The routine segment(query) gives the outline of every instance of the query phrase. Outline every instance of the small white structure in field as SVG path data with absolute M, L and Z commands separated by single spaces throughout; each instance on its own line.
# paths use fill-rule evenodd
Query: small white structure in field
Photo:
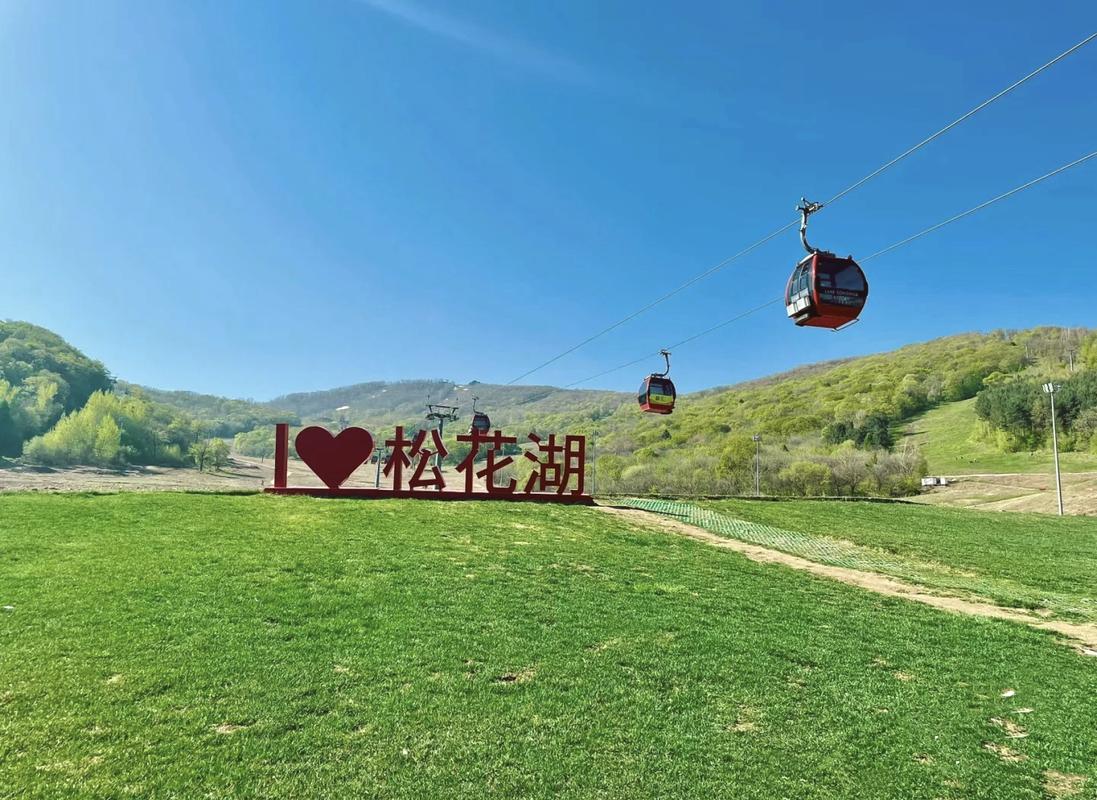
M 921 479 L 921 484 L 923 487 L 944 486 L 948 486 L 949 482 L 947 478 L 942 476 L 926 476 Z

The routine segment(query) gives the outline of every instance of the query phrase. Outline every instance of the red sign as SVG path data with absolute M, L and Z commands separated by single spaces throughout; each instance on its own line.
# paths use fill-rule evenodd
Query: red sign
M 496 473 L 515 463 L 515 456 L 503 454 L 508 444 L 515 453 L 518 437 L 505 435 L 502 431 L 482 432 L 475 430 L 457 436 L 457 441 L 470 444 L 469 452 L 455 468 L 461 480 L 457 488 L 447 488 L 446 476 L 437 464 L 450 454 L 437 430 L 418 430 L 414 436 L 406 435 L 402 426 L 397 426 L 393 437 L 384 441 L 388 456 L 378 467 L 374 486 L 345 486 L 349 478 L 375 454 L 375 439 L 366 429 L 350 427 L 335 435 L 318 425 L 302 429 L 294 441 L 298 456 L 327 487 L 289 486 L 289 425 L 281 423 L 276 426 L 275 468 L 274 484 L 266 492 L 331 497 L 453 499 L 494 499 L 591 504 L 593 499 L 585 492 L 586 439 L 582 436 L 567 436 L 527 434 L 521 457 L 532 463 L 531 472 L 521 488 L 513 477 L 502 483 Z M 379 486 L 381 474 L 386 478 L 386 486 Z

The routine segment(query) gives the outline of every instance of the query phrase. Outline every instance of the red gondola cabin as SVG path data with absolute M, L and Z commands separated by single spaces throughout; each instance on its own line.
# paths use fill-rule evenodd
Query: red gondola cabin
M 642 412 L 661 414 L 669 414 L 673 412 L 676 396 L 675 387 L 669 378 L 652 375 L 645 378 L 638 391 L 638 401 Z
M 837 329 L 855 321 L 866 303 L 868 292 L 867 279 L 859 266 L 851 257 L 843 258 L 824 251 L 815 251 L 799 262 L 788 281 L 785 298 L 787 314 L 798 326 L 810 326 Z
M 638 391 L 638 401 L 641 411 L 648 413 L 669 414 L 675 409 L 676 391 L 673 383 L 667 376 L 670 370 L 669 352 L 665 350 L 660 352 L 666 362 L 666 370 L 662 373 L 652 373 L 644 379 Z
M 476 405 L 479 399 L 478 397 L 473 397 L 473 415 L 468 433 L 471 435 L 475 433 L 486 434 L 490 432 L 491 428 L 491 422 L 489 416 L 484 412 L 477 410 Z
M 470 434 L 477 432 L 483 434 L 490 432 L 491 428 L 491 424 L 490 419 L 486 413 L 477 411 L 473 416 L 469 431 Z

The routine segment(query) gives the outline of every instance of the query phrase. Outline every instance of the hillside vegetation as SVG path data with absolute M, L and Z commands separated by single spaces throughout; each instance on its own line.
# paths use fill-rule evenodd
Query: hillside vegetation
M 513 386 L 478 383 L 459 384 L 446 380 L 408 380 L 395 382 L 369 382 L 323 391 L 283 395 L 269 402 L 269 406 L 289 410 L 307 422 L 334 424 L 342 417 L 351 423 L 377 430 L 388 430 L 399 424 L 416 429 L 423 425 L 427 402 L 458 406 L 460 420 L 454 427 L 467 429 L 471 417 L 474 398 L 478 398 L 477 408 L 488 413 L 495 427 L 517 428 L 527 425 L 550 426 L 555 419 L 570 419 L 577 415 L 596 420 L 611 413 L 633 398 L 631 394 L 597 390 L 569 390 L 546 386 Z M 345 412 L 336 411 L 342 406 L 350 406 Z
M 753 490 L 756 446 L 752 436 L 760 435 L 762 492 L 784 494 L 908 494 L 916 491 L 927 464 L 911 442 L 896 441 L 896 429 L 925 410 L 977 396 L 987 380 L 1024 372 L 1040 354 L 1062 353 L 1065 332 L 1058 328 L 952 336 L 882 354 L 806 366 L 783 374 L 682 397 L 674 414 L 666 418 L 638 414 L 632 395 L 601 392 L 567 392 L 546 387 L 510 387 L 430 381 L 361 384 L 329 391 L 282 396 L 271 403 L 295 411 L 303 420 L 336 425 L 342 413 L 346 421 L 385 431 L 397 423 L 420 428 L 426 399 L 461 406 L 466 421 L 475 395 L 496 426 L 520 435 L 530 430 L 580 432 L 591 436 L 597 456 L 598 489 L 607 492 L 745 493 Z M 274 446 L 270 433 L 258 431 L 237 437 L 237 449 L 263 456 Z M 450 427 L 447 437 L 452 459 L 462 458 L 467 448 L 454 442 L 455 433 L 467 427 L 464 421 Z
M 976 398 L 942 405 L 914 418 L 903 435 L 917 446 L 926 459 L 931 474 L 958 475 L 977 473 L 1028 473 L 1039 472 L 1050 474 L 1053 465 L 1050 442 L 1035 450 L 1002 450 L 996 433 L 975 413 Z M 1097 471 L 1097 452 L 1064 451 L 1059 455 L 1062 472 Z M 1049 406 L 1046 396 L 1042 396 L 1044 414 L 1049 417 Z
M 737 798 L 1034 798 L 1065 780 L 1088 791 L 1097 779 L 1097 705 L 1091 660 L 1021 625 L 963 617 L 768 565 L 587 509 L 487 503 L 321 501 L 307 498 L 124 494 L 111 496 L 0 496 L 0 532 L 8 555 L 0 566 L 0 702 L 0 795 L 31 799 L 64 797 L 405 798 Z M 974 515 L 964 538 L 994 537 L 998 516 Z
M 137 393 L 125 396 L 115 393 L 115 383 L 103 364 L 90 358 L 49 330 L 24 322 L 0 321 L 0 456 L 19 456 L 34 464 L 119 466 L 127 464 L 183 464 L 189 447 L 208 434 L 205 426 L 177 409 L 150 401 Z
M 682 492 L 741 493 L 753 490 L 754 435 L 760 435 L 762 492 L 778 494 L 865 493 L 902 494 L 914 491 L 926 465 L 914 447 L 895 447 L 892 431 L 896 424 L 936 405 L 974 397 L 988 375 L 1016 371 L 1024 367 L 1024 349 L 1010 333 L 957 335 L 876 355 L 849 360 L 824 368 L 686 397 L 670 418 L 640 418 L 628 408 L 586 427 L 597 437 L 600 474 L 606 488 L 624 492 L 676 491 Z
M 0 456 L 19 456 L 25 441 L 49 429 L 66 413 L 80 409 L 94 392 L 111 389 L 112 381 L 106 369 L 101 363 L 89 358 L 51 331 L 24 322 L 0 321 Z
M 58 466 L 87 465 L 114 467 L 126 465 L 181 465 L 187 460 L 190 448 L 206 437 L 205 426 L 175 409 L 134 396 L 126 396 L 101 391 L 93 394 L 82 408 L 65 415 L 48 431 L 24 444 L 24 459 L 32 463 Z
M 754 491 L 756 455 L 762 493 L 792 495 L 906 495 L 919 491 L 919 479 L 930 469 L 919 443 L 936 456 L 947 450 L 955 461 L 971 453 L 1037 452 L 1047 444 L 1047 419 L 1040 384 L 1050 377 L 1061 383 L 1059 419 L 1062 446 L 1080 466 L 1089 462 L 1080 453 L 1097 449 L 1097 336 L 1081 329 L 1049 328 L 951 336 L 881 354 L 805 366 L 778 375 L 680 397 L 675 414 L 662 418 L 638 413 L 632 393 L 428 380 L 363 383 L 324 391 L 288 394 L 266 403 L 179 391 L 170 392 L 120 383 L 83 412 L 90 386 L 111 387 L 106 371 L 45 330 L 10 322 L 51 358 L 8 358 L 0 388 L 0 416 L 22 421 L 0 426 L 9 454 L 22 450 L 29 460 L 53 464 L 181 463 L 189 453 L 201 464 L 205 438 L 233 436 L 239 454 L 262 457 L 273 454 L 273 424 L 360 425 L 386 436 L 399 424 L 411 431 L 424 427 L 427 401 L 459 407 L 458 419 L 445 430 L 450 463 L 462 460 L 470 446 L 455 439 L 469 427 L 474 399 L 496 426 L 523 442 L 526 432 L 586 433 L 592 440 L 591 476 L 601 493 L 743 494 Z M 961 437 L 902 436 L 904 431 L 928 412 L 945 416 L 952 404 L 971 403 L 980 418 Z M 1067 371 L 1071 357 L 1078 371 Z
M 120 394 L 143 398 L 159 405 L 176 409 L 203 425 L 206 435 L 216 437 L 231 437 L 239 433 L 273 425 L 278 422 L 288 422 L 295 425 L 300 423 L 299 416 L 275 403 L 261 403 L 251 400 L 230 398 L 179 390 L 162 390 L 118 381 L 114 390 Z

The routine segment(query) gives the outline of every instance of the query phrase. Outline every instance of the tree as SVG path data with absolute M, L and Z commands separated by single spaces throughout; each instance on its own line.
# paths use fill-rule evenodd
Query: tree
M 744 436 L 737 436 L 731 438 L 719 457 L 718 466 L 719 473 L 726 477 L 732 477 L 753 469 L 753 463 L 755 456 L 756 445 L 750 437 Z
M 23 440 L 18 431 L 9 403 L 5 399 L 0 399 L 0 456 L 7 456 L 18 455 L 21 449 Z
M 119 463 L 149 464 L 154 463 L 181 464 L 182 447 L 167 434 L 175 412 L 134 397 L 120 397 L 110 392 L 94 392 L 82 409 L 63 415 L 49 431 L 26 442 L 23 448 L 24 457 L 29 461 L 61 465 Z
M 93 447 L 94 457 L 99 464 L 114 464 L 119 460 L 121 445 L 121 439 L 122 431 L 113 417 L 108 415 L 103 417 L 98 426 Z
M 1089 369 L 1097 369 L 1097 332 L 1090 334 L 1083 339 L 1079 351 L 1081 359 Z
M 858 492 L 858 488 L 868 473 L 866 461 L 866 454 L 847 444 L 838 447 L 831 461 L 831 467 L 837 491 L 848 496 L 855 496 Z
M 188 450 L 188 454 L 200 471 L 204 471 L 209 455 L 209 440 L 199 440 L 190 445 Z
M 787 493 L 803 496 L 820 496 L 828 493 L 831 480 L 831 472 L 824 464 L 808 461 L 798 461 L 779 471 L 778 480 Z
M 891 431 L 891 420 L 887 415 L 880 412 L 874 412 L 868 416 L 859 431 L 858 444 L 863 447 L 877 447 L 885 449 L 890 449 L 893 443 L 893 439 Z
M 208 443 L 207 456 L 209 463 L 215 471 L 222 468 L 228 463 L 229 455 L 229 448 L 224 439 L 219 438 L 215 438 Z

